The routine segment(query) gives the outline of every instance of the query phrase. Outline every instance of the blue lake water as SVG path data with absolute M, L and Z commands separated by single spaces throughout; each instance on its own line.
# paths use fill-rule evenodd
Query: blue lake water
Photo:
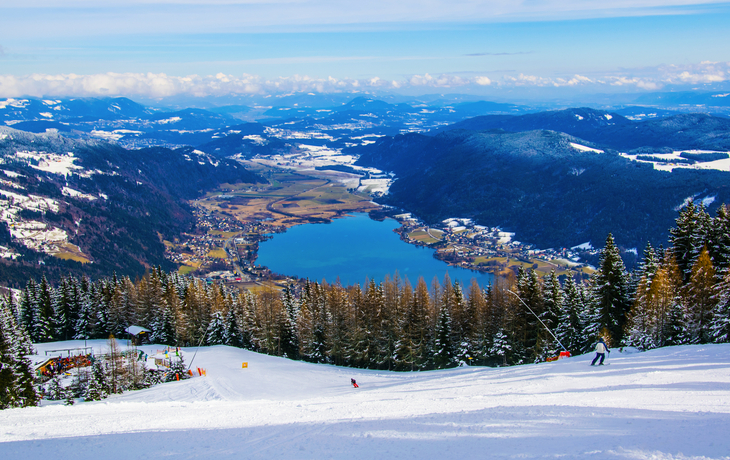
M 380 222 L 370 219 L 367 214 L 358 213 L 348 217 L 333 220 L 330 224 L 308 224 L 295 226 L 265 242 L 260 243 L 257 264 L 264 265 L 276 273 L 319 281 L 326 280 L 332 284 L 339 278 L 343 285 L 364 284 L 367 279 L 382 281 L 386 275 L 393 276 L 396 270 L 402 278 L 408 278 L 414 287 L 420 276 L 429 284 L 435 276 L 442 281 L 447 271 L 452 281 L 459 281 L 466 287 L 474 277 L 483 288 L 492 281 L 493 275 L 450 266 L 434 258 L 432 249 L 420 247 L 403 242 L 393 230 L 400 226 L 397 222 L 390 219 Z

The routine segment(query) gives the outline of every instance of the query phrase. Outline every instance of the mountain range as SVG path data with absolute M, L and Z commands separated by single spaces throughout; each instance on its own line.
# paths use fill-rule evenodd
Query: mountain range
M 619 150 L 644 149 L 650 151 L 667 151 L 667 149 L 687 149 L 730 150 L 730 119 L 700 113 L 678 114 L 667 117 L 638 121 L 634 121 L 615 113 L 585 108 L 578 108 L 516 116 L 504 115 L 490 115 L 471 118 L 436 130 L 436 132 L 458 129 L 477 130 L 475 131 L 498 129 L 513 132 L 519 132 L 533 130 L 550 130 L 566 133 L 604 147 Z
M 690 199 L 701 201 L 713 212 L 720 203 L 728 202 L 730 133 L 730 119 L 701 113 L 680 113 L 655 107 L 618 107 L 610 111 L 582 108 L 542 111 L 523 106 L 485 101 L 425 98 L 421 102 L 338 95 L 293 95 L 263 103 L 169 110 L 144 106 L 124 98 L 82 99 L 7 99 L 0 102 L 0 147 L 0 197 L 6 229 L 0 230 L 0 271 L 7 280 L 67 270 L 96 274 L 139 274 L 152 265 L 166 266 L 162 241 L 193 228 L 189 201 L 222 183 L 264 181 L 234 160 L 325 149 L 331 157 L 357 158 L 357 166 L 373 167 L 395 174 L 396 179 L 382 202 L 408 210 L 430 223 L 454 216 L 475 218 L 477 223 L 516 232 L 518 239 L 544 247 L 568 247 L 587 242 L 600 247 L 610 231 L 620 244 L 628 248 L 665 243 L 678 210 Z M 60 247 L 74 257 L 50 257 Z M 359 172 L 346 162 L 338 167 L 355 174 Z

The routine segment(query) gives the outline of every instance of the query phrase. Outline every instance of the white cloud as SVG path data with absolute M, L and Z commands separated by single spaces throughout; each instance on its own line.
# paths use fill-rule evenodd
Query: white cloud
M 595 82 L 587 77 L 575 74 L 572 78 L 568 79 L 562 78 L 557 78 L 553 80 L 552 84 L 557 87 L 566 86 L 575 86 L 583 84 L 591 84 Z
M 653 81 L 650 79 L 645 79 L 636 77 L 614 76 L 609 76 L 605 78 L 610 86 L 633 86 L 641 89 L 648 90 L 655 90 L 660 89 L 663 85 L 659 82 Z
M 418 86 L 437 87 L 444 88 L 464 86 L 470 83 L 470 81 L 461 77 L 445 74 L 435 77 L 428 74 L 422 75 L 415 75 L 410 78 L 409 81 L 410 86 Z
M 677 65 L 660 67 L 660 71 L 664 74 L 663 80 L 668 83 L 681 84 L 701 84 L 716 83 L 726 81 L 730 79 L 730 62 L 718 62 L 704 61 L 698 64 L 678 66 Z
M 488 77 L 484 76 L 479 76 L 474 79 L 474 82 L 478 85 L 482 86 L 486 86 L 491 85 L 492 81 Z
M 518 86 L 544 86 L 552 84 L 554 82 L 548 78 L 531 75 L 525 75 L 521 73 L 517 77 L 508 75 L 503 77 L 504 84 Z
M 69 74 L 52 75 L 44 74 L 34 74 L 26 76 L 0 75 L 0 97 L 43 96 L 137 96 L 153 98 L 161 98 L 179 95 L 191 95 L 196 97 L 301 92 L 336 92 L 374 90 L 394 90 L 436 88 L 443 89 L 467 87 L 474 89 L 490 86 L 494 88 L 527 87 L 573 87 L 594 88 L 598 91 L 609 89 L 631 91 L 639 90 L 654 91 L 671 84 L 695 84 L 716 83 L 730 80 L 730 62 L 702 62 L 694 65 L 671 65 L 652 68 L 625 70 L 612 75 L 586 76 L 577 74 L 564 77 L 548 77 L 528 74 L 506 75 L 497 78 L 480 75 L 470 77 L 448 74 L 433 75 L 429 74 L 413 75 L 402 80 L 387 80 L 376 76 L 364 79 L 337 78 L 333 77 L 321 78 L 299 75 L 269 79 L 250 74 L 233 75 L 229 74 L 173 76 L 162 73 L 110 73 L 85 75 Z

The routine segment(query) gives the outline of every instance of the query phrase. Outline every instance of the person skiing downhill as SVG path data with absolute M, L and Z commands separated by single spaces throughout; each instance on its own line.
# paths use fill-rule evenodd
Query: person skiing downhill
M 596 346 L 596 355 L 591 364 L 591 366 L 595 365 L 596 361 L 600 359 L 599 365 L 604 365 L 604 361 L 606 352 L 611 353 L 607 345 L 602 337 L 600 337 L 598 342 Z
M 355 379 L 353 378 L 351 378 L 351 384 L 352 384 L 354 388 L 359 388 L 358 384 L 357 384 Z

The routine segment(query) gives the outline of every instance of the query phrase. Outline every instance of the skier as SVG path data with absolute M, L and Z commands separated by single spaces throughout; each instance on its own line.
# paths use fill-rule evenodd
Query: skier
M 600 359 L 599 365 L 604 365 L 605 354 L 606 352 L 611 353 L 607 345 L 602 337 L 600 337 L 598 342 L 596 346 L 596 355 L 591 364 L 591 366 L 595 365 L 596 361 Z
M 353 378 L 351 378 L 351 384 L 352 384 L 354 388 L 359 388 L 358 384 L 357 384 L 355 379 Z

